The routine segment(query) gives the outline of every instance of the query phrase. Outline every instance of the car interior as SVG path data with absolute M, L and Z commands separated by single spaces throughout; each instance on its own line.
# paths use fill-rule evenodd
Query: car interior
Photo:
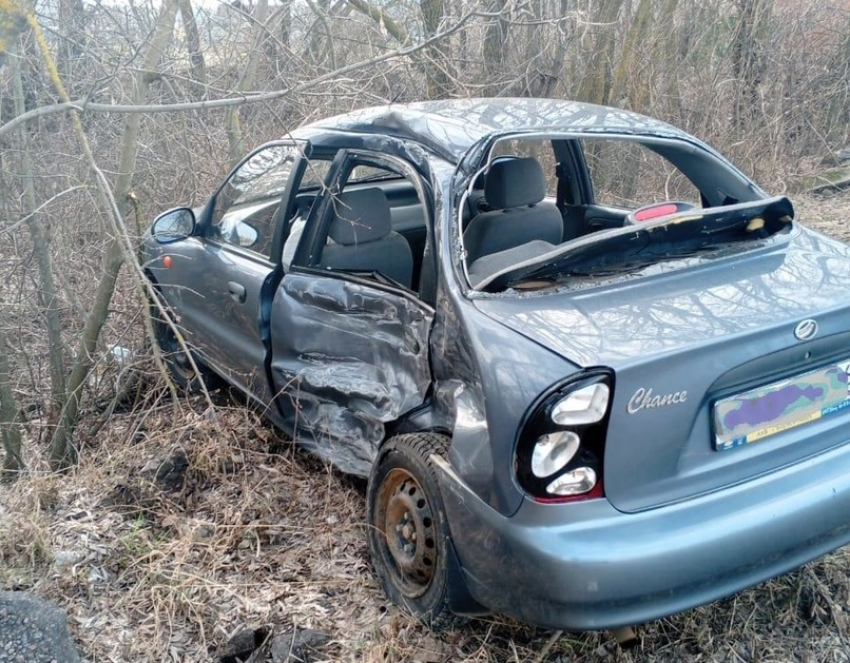
M 426 213 L 414 183 L 403 174 L 370 166 L 355 166 L 334 202 L 326 240 L 316 267 L 332 270 L 355 272 L 364 274 L 377 273 L 414 292 L 419 292 L 423 261 L 427 239 Z
M 421 277 L 427 236 L 426 214 L 414 185 L 408 178 L 391 171 L 379 172 L 372 167 L 367 178 L 349 177 L 335 206 L 328 232 L 328 240 L 317 266 L 325 269 L 365 273 L 377 272 L 413 291 L 422 293 L 423 285 Z M 480 175 L 467 199 L 463 214 L 464 240 L 469 265 L 485 257 L 480 265 L 490 270 L 506 262 L 515 261 L 519 254 L 514 250 L 522 246 L 536 255 L 563 242 L 595 229 L 579 229 L 578 205 L 563 215 L 547 192 L 547 183 L 543 168 L 537 158 L 505 155 L 494 159 L 489 169 Z M 315 195 L 299 194 L 300 215 L 306 216 Z M 619 225 L 624 223 L 626 211 L 621 211 Z
M 699 182 L 701 176 L 685 175 L 683 171 L 703 172 L 702 164 L 687 154 L 683 157 L 671 149 L 621 140 L 567 141 L 517 139 L 494 151 L 489 163 L 466 192 L 461 215 L 462 237 L 468 274 L 476 279 L 547 253 L 560 244 L 602 230 L 619 228 L 722 202 L 738 202 L 735 197 L 724 196 L 724 188 L 732 191 L 738 182 Z M 312 266 L 364 275 L 378 274 L 432 302 L 435 286 L 432 269 L 423 269 L 427 239 L 426 212 L 412 178 L 391 165 L 378 166 L 376 161 L 367 159 L 350 170 L 335 205 L 323 250 Z M 315 188 L 298 193 L 294 219 L 305 219 L 316 195 Z M 564 166 L 557 162 L 569 143 L 576 143 L 579 157 Z M 713 199 L 707 201 L 702 191 L 705 184 Z M 293 230 L 291 239 L 297 241 L 300 232 Z
M 562 244 L 600 231 L 635 225 L 699 207 L 725 205 L 761 197 L 731 170 L 714 168 L 709 154 L 697 153 L 688 144 L 674 145 L 662 140 L 596 136 L 565 139 L 509 136 L 493 144 L 487 164 L 464 193 L 460 219 L 467 274 L 474 282 L 525 261 L 534 260 Z M 422 185 L 409 165 L 384 154 L 354 154 L 332 214 L 324 218 L 319 237 L 313 230 L 307 259 L 313 268 L 351 272 L 401 286 L 433 304 L 436 290 L 435 267 L 425 260 L 428 235 Z M 275 224 L 278 182 L 287 179 L 292 155 L 284 150 L 278 167 L 240 185 L 244 190 L 230 207 L 222 207 L 210 230 L 210 236 L 267 257 Z M 312 156 L 296 196 L 282 258 L 284 269 L 290 269 L 307 219 L 329 171 L 335 152 Z M 255 190 L 274 193 L 261 199 L 253 197 Z M 268 150 L 257 157 L 266 159 Z

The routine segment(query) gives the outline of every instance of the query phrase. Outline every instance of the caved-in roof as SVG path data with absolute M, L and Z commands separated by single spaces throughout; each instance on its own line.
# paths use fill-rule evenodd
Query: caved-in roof
M 625 110 L 572 101 L 526 98 L 480 98 L 422 102 L 372 107 L 325 119 L 303 128 L 307 130 L 322 129 L 365 134 L 379 134 L 417 142 L 455 164 L 475 143 L 489 135 L 517 131 L 604 133 L 608 132 L 649 134 L 667 137 L 690 138 L 687 134 L 664 122 Z

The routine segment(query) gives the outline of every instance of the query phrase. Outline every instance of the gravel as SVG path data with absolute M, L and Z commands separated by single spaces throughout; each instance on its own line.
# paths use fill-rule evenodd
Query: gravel
M 5 663 L 78 663 L 80 659 L 68 633 L 66 614 L 54 605 L 24 592 L 0 592 L 0 659 Z

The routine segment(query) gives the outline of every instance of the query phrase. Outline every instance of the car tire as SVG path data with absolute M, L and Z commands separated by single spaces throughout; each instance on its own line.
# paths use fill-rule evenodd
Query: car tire
M 154 332 L 156 339 L 173 382 L 188 393 L 200 393 L 202 381 L 210 390 L 218 385 L 217 376 L 199 362 L 197 358 L 193 356 L 194 361 L 199 371 L 194 370 L 172 327 L 164 319 L 157 305 L 151 303 L 150 310 Z
M 452 579 L 449 567 L 451 541 L 435 467 L 430 458 L 432 454 L 445 455 L 450 441 L 446 436 L 433 433 L 414 433 L 395 436 L 385 443 L 372 470 L 367 487 L 367 513 L 369 550 L 374 569 L 387 596 L 396 604 L 406 609 L 434 630 L 441 630 L 462 622 L 464 618 L 454 614 L 450 608 L 451 585 Z

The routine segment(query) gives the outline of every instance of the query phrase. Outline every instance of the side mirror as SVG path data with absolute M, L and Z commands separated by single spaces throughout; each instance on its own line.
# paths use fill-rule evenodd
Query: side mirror
M 194 231 L 196 223 L 194 212 L 190 208 L 184 207 L 180 207 L 165 212 L 157 217 L 154 222 L 151 231 L 156 241 L 162 244 L 166 244 L 181 240 L 191 236 Z
M 256 229 L 249 225 L 244 223 L 239 223 L 234 230 L 236 237 L 236 243 L 241 247 L 251 247 L 259 240 L 259 235 Z

